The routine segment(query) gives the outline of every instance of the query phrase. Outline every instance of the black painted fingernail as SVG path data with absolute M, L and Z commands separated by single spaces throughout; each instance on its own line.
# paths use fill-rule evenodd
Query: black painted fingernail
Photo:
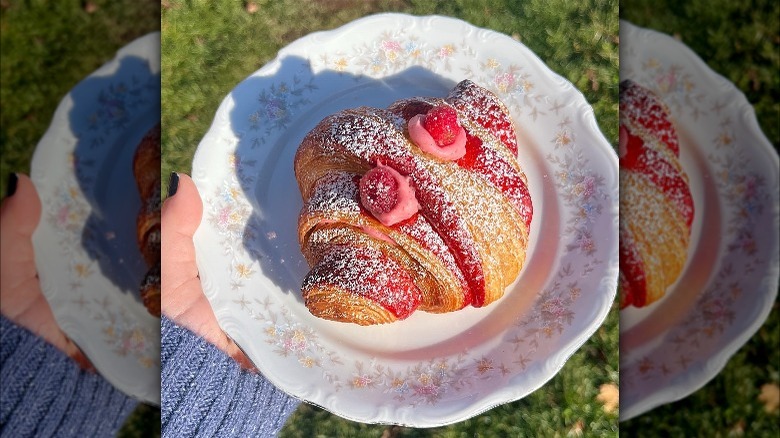
M 178 189 L 179 175 L 175 172 L 171 172 L 169 183 L 168 192 L 168 197 L 171 197 L 175 195 Z
M 16 191 L 17 187 L 18 179 L 18 174 L 14 173 L 9 174 L 9 175 L 6 192 L 6 197 L 10 197 L 14 195 Z

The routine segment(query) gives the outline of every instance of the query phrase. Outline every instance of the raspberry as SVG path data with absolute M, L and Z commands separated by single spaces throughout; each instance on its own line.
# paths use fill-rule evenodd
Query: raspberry
M 359 186 L 360 197 L 363 206 L 376 216 L 376 215 L 389 212 L 398 204 L 399 190 L 398 183 L 389 169 L 381 165 L 370 170 L 360 179 Z
M 423 124 L 424 127 L 439 146 L 447 146 L 453 143 L 457 137 L 460 127 L 458 123 L 456 111 L 451 107 L 444 105 L 440 105 L 429 110 L 425 117 Z

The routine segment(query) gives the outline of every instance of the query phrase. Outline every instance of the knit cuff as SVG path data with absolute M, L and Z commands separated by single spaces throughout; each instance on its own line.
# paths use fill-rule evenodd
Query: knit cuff
M 81 369 L 77 363 L 58 349 L 26 329 L 15 324 L 4 317 L 0 317 L 0 380 L 2 384 L 0 391 L 0 430 L 3 436 L 23 437 L 32 436 L 87 436 L 104 437 L 115 436 L 118 430 L 138 403 L 117 390 L 101 376 Z
M 162 400 L 161 419 L 162 435 L 173 437 L 208 436 L 275 436 L 300 402 L 277 389 L 261 375 L 245 371 L 230 357 L 211 344 L 163 316 L 161 323 L 161 396 Z

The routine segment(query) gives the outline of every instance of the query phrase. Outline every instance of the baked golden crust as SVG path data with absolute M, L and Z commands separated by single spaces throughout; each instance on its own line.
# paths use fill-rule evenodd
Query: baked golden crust
M 348 322 L 360 325 L 372 325 L 388 323 L 397 321 L 397 317 L 376 302 L 356 294 L 350 290 L 329 285 L 322 285 L 317 287 L 304 291 L 306 299 L 305 304 L 312 314 L 325 319 L 341 322 Z
M 668 287 L 676 281 L 682 271 L 687 258 L 687 251 L 689 243 L 689 231 L 681 217 L 669 200 L 647 178 L 635 173 L 623 172 L 620 178 L 621 190 L 632 193 L 633 196 L 624 195 L 624 202 L 631 203 L 632 207 L 621 209 L 622 221 L 624 221 L 622 238 L 630 240 L 642 258 L 645 288 L 645 298 L 635 297 L 634 303 L 648 305 L 663 297 Z M 642 202 L 633 203 L 634 197 L 642 197 Z M 653 208 L 643 208 L 651 203 Z
M 676 131 L 667 106 L 650 91 L 630 81 L 625 81 L 621 83 L 620 104 L 620 226 L 620 307 L 644 307 L 662 298 L 669 287 L 679 278 L 687 259 L 694 208 L 687 176 L 679 162 L 679 148 Z
M 141 199 L 141 207 L 138 214 L 136 223 L 137 237 L 139 248 L 149 269 L 142 282 L 140 289 L 141 298 L 148 311 L 155 316 L 160 317 L 160 277 L 161 225 L 160 167 L 161 161 L 160 136 L 160 125 L 156 124 L 143 138 L 137 148 L 133 162 L 133 172 Z
M 437 313 L 456 311 L 468 305 L 481 307 L 498 300 L 518 275 L 525 261 L 532 211 L 526 178 L 515 158 L 516 142 L 508 144 L 500 138 L 516 138 L 510 117 L 506 109 L 493 94 L 465 80 L 446 98 L 417 98 L 398 101 L 386 109 L 362 107 L 343 111 L 325 118 L 304 139 L 295 156 L 295 173 L 304 202 L 298 225 L 298 235 L 303 253 L 313 270 L 303 283 L 307 306 L 316 316 L 361 324 L 371 321 L 387 322 L 387 318 L 362 318 L 359 308 L 347 311 L 345 307 L 363 306 L 366 299 L 381 300 L 385 294 L 401 294 L 412 299 L 420 293 L 419 302 L 410 304 L 394 319 L 403 319 L 416 309 Z M 419 212 L 397 223 L 384 224 L 361 204 L 359 181 L 370 169 L 387 165 L 407 180 L 419 205 Z M 333 277 L 325 281 L 320 263 L 333 245 L 354 247 L 353 254 L 378 253 L 382 263 L 397 265 L 408 274 L 408 281 L 395 282 L 376 294 L 358 293 L 360 299 L 344 298 L 372 281 L 357 269 L 344 271 L 349 280 L 333 288 Z M 410 137 L 408 125 L 411 118 L 435 107 L 449 107 L 454 109 L 467 138 L 465 157 L 451 160 L 441 159 L 422 150 Z M 482 113 L 487 107 L 493 112 L 488 115 Z
M 149 269 L 142 282 L 140 290 L 140 294 L 144 305 L 150 314 L 159 317 L 161 314 L 161 274 L 160 261 L 158 260 L 156 264 Z

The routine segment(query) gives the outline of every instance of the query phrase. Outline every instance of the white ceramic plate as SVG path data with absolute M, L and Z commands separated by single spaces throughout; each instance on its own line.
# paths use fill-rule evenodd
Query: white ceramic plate
M 524 397 L 547 382 L 602 323 L 615 296 L 617 277 L 617 156 L 597 127 L 591 107 L 571 84 L 548 69 L 532 52 L 512 38 L 450 18 L 383 14 L 364 18 L 332 31 L 312 34 L 289 45 L 271 62 L 239 84 L 222 103 L 193 160 L 193 176 L 205 204 L 204 219 L 194 238 L 203 286 L 223 328 L 239 344 L 269 380 L 290 394 L 352 420 L 426 427 L 461 421 L 495 406 Z M 300 141 L 322 118 L 340 110 L 361 105 L 383 107 L 400 98 L 415 96 L 444 96 L 458 81 L 467 78 L 494 91 L 508 104 L 521 134 L 521 164 L 527 174 L 535 209 L 527 265 L 502 299 L 488 307 L 440 315 L 417 312 L 406 320 L 389 325 L 362 327 L 314 318 L 303 305 L 299 287 L 308 270 L 297 243 L 296 223 L 302 203 L 293 172 L 293 157 Z
M 662 404 L 683 398 L 703 386 L 724 367 L 729 357 L 755 333 L 769 314 L 778 289 L 778 156 L 759 128 L 753 109 L 744 96 L 733 84 L 710 69 L 687 47 L 669 36 L 621 21 L 620 75 L 654 91 L 669 107 L 679 135 L 681 163 L 689 178 L 695 209 L 688 261 L 678 281 L 670 287 L 663 299 L 643 309 L 628 308 L 621 311 L 621 420 L 632 418 Z
M 146 270 L 136 239 L 136 219 L 141 203 L 132 172 L 132 159 L 139 141 L 160 119 L 160 33 L 152 33 L 138 39 L 121 49 L 113 59 L 75 86 L 60 102 L 50 126 L 36 148 L 31 165 L 31 176 L 43 204 L 42 220 L 33 237 L 33 241 L 42 289 L 62 329 L 79 346 L 101 374 L 118 389 L 142 401 L 160 404 L 159 319 L 148 314 L 140 300 L 138 289 Z

